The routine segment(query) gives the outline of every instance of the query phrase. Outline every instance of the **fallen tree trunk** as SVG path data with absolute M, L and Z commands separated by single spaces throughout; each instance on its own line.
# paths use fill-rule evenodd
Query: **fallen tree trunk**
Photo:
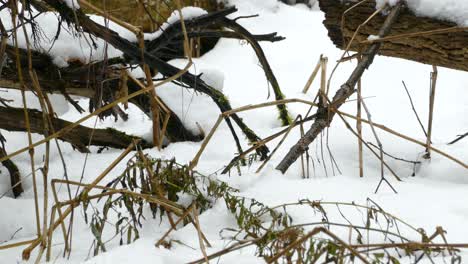
M 400 18 L 392 28 L 392 33 L 383 43 L 378 54 L 393 57 L 401 58 L 431 65 L 436 65 L 458 70 L 468 71 L 468 30 L 456 29 L 456 24 L 425 17 L 419 17 L 414 14 L 406 7 L 402 12 Z M 376 11 L 376 5 L 375 0 L 365 1 L 351 9 L 349 8 L 357 3 L 348 1 L 344 3 L 340 0 L 319 0 L 321 10 L 325 13 L 325 19 L 323 23 L 328 30 L 329 37 L 338 48 L 345 49 L 358 27 Z M 380 27 L 385 19 L 385 15 L 379 14 L 372 19 L 369 23 L 361 27 L 357 35 L 350 48 L 353 51 L 362 51 L 369 43 L 367 38 L 371 35 L 377 35 Z M 421 35 L 408 36 L 407 34 L 432 31 L 439 30 L 439 34 L 434 34 L 434 32 Z M 404 34 L 407 36 L 395 38 L 391 36 Z M 344 12 L 349 9 L 344 16 L 344 20 L 342 21 Z M 448 32 L 440 31 L 449 28 Z
M 138 137 L 132 136 L 111 128 L 101 129 L 95 129 L 80 125 L 75 128 L 62 134 L 58 138 L 71 144 L 81 152 L 88 152 L 88 144 L 96 146 L 109 147 L 123 149 L 127 148 L 135 139 L 140 140 L 141 147 L 152 147 L 152 145 Z M 4 129 L 8 131 L 18 131 L 25 132 L 27 129 L 24 114 L 24 110 L 21 108 L 5 107 L 0 107 L 0 129 Z M 28 110 L 31 133 L 44 134 L 44 124 L 42 112 L 36 110 Z M 62 129 L 72 124 L 71 122 L 58 118 L 54 118 L 51 123 L 53 128 L 57 131 Z

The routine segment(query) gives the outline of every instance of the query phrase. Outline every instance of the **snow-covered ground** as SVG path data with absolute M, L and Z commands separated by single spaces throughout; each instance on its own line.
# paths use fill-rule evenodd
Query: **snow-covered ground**
M 242 196 L 254 198 L 270 206 L 297 201 L 301 199 L 365 203 L 369 197 L 386 210 L 415 226 L 433 232 L 437 226 L 444 226 L 449 242 L 458 243 L 468 242 L 468 170 L 434 152 L 430 161 L 422 159 L 424 148 L 377 130 L 385 151 L 397 157 L 424 162 L 417 170 L 415 177 L 411 177 L 413 165 L 388 158 L 385 160 L 404 181 L 398 183 L 387 170 L 386 176 L 398 194 L 384 184 L 376 195 L 374 191 L 380 179 L 380 162 L 368 151 L 364 149 L 365 177 L 359 178 L 357 154 L 357 140 L 337 116 L 329 131 L 329 145 L 343 174 L 332 175 L 329 159 L 325 158 L 328 168 L 328 176 L 319 165 L 310 179 L 301 179 L 301 171 L 298 162 L 284 175 L 273 169 L 299 137 L 299 130 L 294 130 L 261 173 L 254 173 L 260 163 L 255 163 L 249 168 L 242 168 L 242 175 L 218 175 L 219 179 L 240 190 Z M 328 38 L 326 30 L 322 24 L 323 13 L 298 5 L 293 7 L 271 0 L 230 0 L 240 9 L 236 16 L 258 14 L 259 17 L 238 20 L 254 34 L 276 32 L 287 39 L 276 43 L 261 43 L 286 97 L 312 100 L 319 86 L 319 80 L 315 81 L 307 95 L 300 93 L 321 54 L 329 58 L 330 70 L 341 55 Z M 363 78 L 363 94 L 374 121 L 422 141 L 426 140 L 411 109 L 402 81 L 407 84 L 419 114 L 424 121 L 428 118 L 429 76 L 433 66 L 397 59 L 378 56 Z M 141 238 L 131 245 L 107 247 L 108 251 L 92 258 L 89 254 L 92 238 L 91 231 L 81 218 L 82 211 L 76 210 L 72 254 L 69 260 L 61 258 L 63 246 L 59 229 L 54 237 L 53 258 L 57 263 L 181 263 L 201 258 L 196 230 L 189 225 L 171 234 L 171 238 L 182 242 L 169 249 L 157 248 L 153 245 L 169 227 L 167 223 L 148 218 L 141 233 Z M 234 107 L 269 101 L 268 84 L 253 50 L 245 42 L 223 38 L 213 50 L 194 61 L 193 73 L 203 73 L 226 94 Z M 433 140 L 434 146 L 456 157 L 463 162 L 468 162 L 468 140 L 463 140 L 454 145 L 446 144 L 468 129 L 468 73 L 439 67 L 435 105 Z M 24 178 L 23 185 L 26 191 L 18 200 L 5 196 L 0 199 L 0 241 L 11 243 L 34 238 L 35 230 L 32 182 L 30 175 L 29 157 L 26 153 L 13 158 Z M 189 127 L 197 131 L 196 121 L 208 133 L 219 115 L 219 110 L 208 97 L 169 84 L 157 89 L 158 93 Z M 72 150 L 68 144 L 62 144 L 68 175 L 73 180 L 79 180 L 83 173 L 85 182 L 90 182 L 111 162 L 120 154 L 121 150 L 105 150 L 98 155 L 95 148 L 85 161 L 85 156 Z M 223 123 L 210 141 L 196 169 L 207 175 L 216 172 L 228 163 L 237 151 L 227 126 Z M 208 253 L 216 252 L 228 244 L 219 235 L 220 229 L 237 226 L 235 220 L 221 201 L 200 217 L 201 227 L 213 247 L 207 249 Z M 261 138 L 282 130 L 274 107 L 240 114 L 245 121 Z M 148 135 L 152 122 L 135 107 L 129 107 L 129 121 L 97 120 L 97 127 L 113 127 L 138 135 Z M 144 151 L 154 157 L 171 158 L 176 156 L 178 163 L 189 163 L 200 147 L 201 143 L 184 142 L 172 144 L 161 151 L 154 149 Z M 262 259 L 254 257 L 254 248 L 247 248 L 221 258 L 219 263 L 263 263 Z M 330 93 L 334 93 L 356 65 L 354 61 L 341 64 L 332 80 Z M 6 146 L 9 152 L 25 146 L 27 139 L 25 133 L 1 132 L 8 139 Z M 61 98 L 53 97 L 54 102 L 60 106 L 59 117 L 69 120 L 76 120 L 81 116 Z M 49 174 L 51 178 L 63 178 L 63 167 L 54 144 L 52 144 L 52 160 Z M 0 251 L 0 263 L 20 263 L 23 247 Z M 296 223 L 311 221 L 310 211 L 293 210 Z M 0 180 L 0 195 L 9 189 L 9 176 L 3 168 Z M 299 104 L 290 104 L 289 109 L 292 115 L 305 114 L 308 108 Z M 356 102 L 351 100 L 342 107 L 343 112 L 356 113 Z M 109 181 L 122 172 L 125 166 L 123 161 L 107 176 Z M 366 125 L 363 132 L 365 140 L 375 142 L 371 131 Z M 41 164 L 44 147 L 37 147 L 35 155 L 37 164 Z M 2 92 L 1 97 L 20 100 L 19 94 Z M 186 61 L 176 60 L 173 65 L 184 66 Z M 311 147 L 314 156 L 318 147 L 315 142 Z M 96 120 L 90 120 L 84 125 L 93 126 Z M 30 105 L 38 107 L 37 102 L 29 100 Z M 40 140 L 43 136 L 34 135 L 34 141 Z M 269 145 L 271 149 L 278 144 L 277 140 Z M 86 110 L 86 101 L 82 99 L 81 103 Z M 247 141 L 242 137 L 243 146 L 247 146 Z M 61 194 L 65 197 L 66 189 L 62 188 Z M 38 187 L 43 182 L 39 176 Z M 19 229 L 13 239 L 9 238 Z M 30 259 L 35 259 L 36 250 Z

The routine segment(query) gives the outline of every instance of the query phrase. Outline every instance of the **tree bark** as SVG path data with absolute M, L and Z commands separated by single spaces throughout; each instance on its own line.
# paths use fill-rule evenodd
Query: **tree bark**
M 468 71 L 468 30 L 458 30 L 458 32 L 445 33 L 393 39 L 384 42 L 378 54 L 393 57 L 416 61 L 422 63 L 440 66 L 463 71 Z M 338 48 L 343 49 L 347 46 L 357 28 L 376 10 L 375 5 L 375 0 L 367 1 L 348 11 L 345 15 L 343 23 L 343 31 L 341 27 L 343 13 L 357 2 L 346 1 L 344 4 L 339 0 L 319 0 L 321 10 L 325 13 L 325 19 L 323 23 L 328 30 L 329 37 Z M 393 27 L 391 36 L 396 35 L 444 29 L 449 28 L 456 27 L 456 24 L 427 17 L 419 17 L 414 14 L 406 7 L 402 12 L 400 18 Z M 377 35 L 380 27 L 385 19 L 385 15 L 379 14 L 368 23 L 360 29 L 351 47 L 351 51 L 360 51 L 364 49 L 367 44 L 360 43 L 367 40 L 370 35 Z

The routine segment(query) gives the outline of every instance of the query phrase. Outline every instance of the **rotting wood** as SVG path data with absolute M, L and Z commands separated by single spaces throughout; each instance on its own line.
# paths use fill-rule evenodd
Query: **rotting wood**
M 385 39 L 378 53 L 380 55 L 401 58 L 431 65 L 435 65 L 463 71 L 468 71 L 468 29 L 458 28 L 456 24 L 427 17 L 419 17 L 413 14 L 408 8 L 404 8 L 401 13 L 400 18 L 392 28 L 392 34 Z M 336 0 L 319 0 L 321 10 L 325 13 L 324 25 L 328 30 L 329 37 L 338 48 L 345 49 L 357 28 L 376 10 L 375 5 L 375 0 L 366 1 L 349 10 L 343 17 L 344 12 L 350 8 L 354 3 L 346 0 L 343 5 L 342 1 Z M 379 14 L 360 29 L 350 48 L 353 51 L 359 51 L 365 48 L 369 44 L 368 37 L 371 35 L 377 35 L 380 27 L 385 19 L 385 15 Z M 391 37 L 396 36 L 406 34 L 401 37 Z M 418 34 L 421 32 L 427 32 L 424 34 Z M 415 33 L 416 35 L 406 35 Z M 344 27 L 341 28 L 342 23 Z

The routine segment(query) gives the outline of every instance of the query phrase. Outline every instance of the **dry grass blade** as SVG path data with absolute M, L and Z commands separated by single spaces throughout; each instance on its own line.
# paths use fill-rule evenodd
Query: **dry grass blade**
M 19 44 L 18 39 L 17 30 L 13 30 L 13 36 L 15 48 L 15 56 L 16 64 L 18 69 L 18 76 L 21 86 L 21 94 L 24 114 L 25 122 L 27 130 L 27 135 L 28 139 L 30 163 L 33 181 L 34 203 L 36 222 L 36 230 L 38 238 L 41 234 L 40 221 L 40 217 L 38 199 L 37 182 L 34 157 L 34 150 L 32 140 L 31 129 L 29 117 L 27 109 L 26 90 L 26 85 L 24 81 L 23 74 L 21 70 L 21 62 L 19 52 Z M 22 29 L 27 42 L 28 52 L 28 68 L 31 69 L 32 65 L 30 53 L 30 47 L 27 33 L 25 28 L 24 21 L 22 21 L 22 16 L 24 13 L 24 4 L 20 15 L 17 1 L 11 1 L 12 8 L 11 9 L 12 13 L 11 17 L 12 21 L 12 25 L 17 25 L 17 20 L 18 16 L 22 25 Z M 1 161 L 6 160 L 11 158 L 11 154 L 1 158 Z
M 218 128 L 223 118 L 238 113 L 256 109 L 272 106 L 284 104 L 295 103 L 301 103 L 306 104 L 312 106 L 316 106 L 316 104 L 312 102 L 302 99 L 295 98 L 291 99 L 286 99 L 269 102 L 252 105 L 248 105 L 244 106 L 224 112 L 219 115 L 218 119 L 204 140 L 199 150 L 195 156 L 192 160 L 189 167 L 192 169 L 196 167 L 202 154 L 215 132 Z M 250 152 L 260 147 L 266 143 L 255 142 L 253 148 L 249 149 Z
M 209 262 L 209 260 L 206 251 L 206 247 L 205 245 L 202 237 L 204 237 L 202 232 L 201 229 L 198 217 L 198 214 L 196 205 L 195 203 L 192 209 L 195 221 L 195 227 L 197 231 L 199 243 L 200 248 L 202 252 L 206 263 L 208 264 Z M 210 246 L 211 248 L 211 246 L 208 242 L 208 246 Z
M 415 115 L 419 124 L 425 135 L 427 138 L 427 133 L 424 127 L 424 126 L 421 121 L 413 103 L 413 101 L 408 89 L 404 81 L 402 81 L 402 83 L 408 96 L 413 112 Z
M 321 58 L 323 57 L 320 57 L 314 69 L 306 83 L 303 89 L 302 93 L 306 94 L 315 78 L 321 66 Z
M 295 125 L 301 118 L 300 114 L 288 127 L 286 131 L 280 141 L 275 148 L 263 162 L 258 168 L 255 173 L 259 173 L 270 160 L 279 148 L 284 142 L 287 137 L 291 131 L 295 126 Z
M 357 102 L 357 115 L 358 119 L 356 123 L 356 128 L 358 135 L 358 145 L 359 165 L 359 175 L 360 177 L 364 177 L 364 168 L 363 151 L 362 130 L 362 124 L 361 120 L 362 108 L 361 97 L 362 99 L 362 83 L 361 78 L 358 82 L 357 87 L 357 93 L 358 97 Z
M 426 144 L 426 153 L 423 158 L 429 159 L 431 155 L 430 151 L 433 126 L 434 105 L 435 99 L 435 93 L 436 89 L 437 77 L 438 73 L 437 68 L 434 64 L 433 66 L 433 70 L 431 73 L 430 91 L 429 106 L 429 111 L 428 128 Z
M 374 123 L 374 127 L 378 128 L 388 133 L 419 145 L 423 147 L 427 147 L 426 143 L 420 141 L 411 137 L 405 135 L 391 129 L 383 125 L 376 123 Z M 468 169 L 468 164 L 467 164 L 460 160 L 430 145 L 429 149 L 434 152 L 439 154 L 456 163 L 467 169 Z M 335 111 L 338 113 L 344 116 L 351 118 L 355 120 L 359 120 L 356 116 L 343 112 L 339 111 Z M 369 121 L 365 119 L 360 119 L 363 123 L 369 124 Z

